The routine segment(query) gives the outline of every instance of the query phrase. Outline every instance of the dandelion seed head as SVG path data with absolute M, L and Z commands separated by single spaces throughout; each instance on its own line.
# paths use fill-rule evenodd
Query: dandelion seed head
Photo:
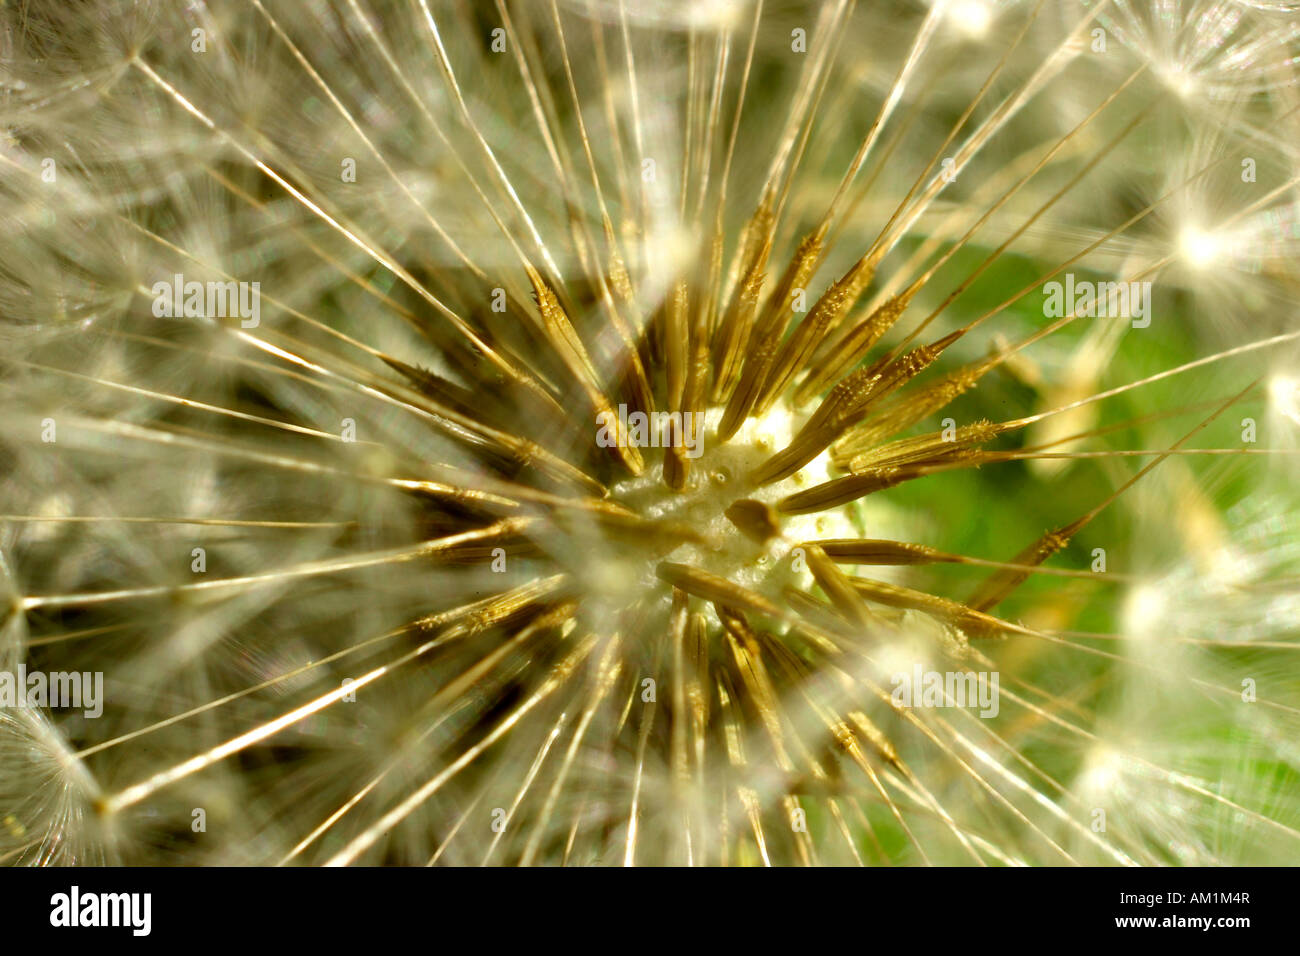
M 1099 20 L 1137 55 L 1152 63 L 1155 71 L 1184 101 L 1202 100 L 1206 105 L 1217 99 L 1231 98 L 1244 93 L 1275 89 L 1294 83 L 1294 59 L 1289 46 L 1299 32 L 1293 17 L 1271 12 L 1248 15 L 1249 4 L 1236 0 L 1220 2 L 1206 1 L 1185 3 L 1118 3 L 1100 13 Z
M 1236 734 L 1256 768 L 1294 757 L 1295 505 L 1288 493 L 1286 352 L 1268 336 L 1295 281 L 1287 89 L 1295 72 L 1272 10 L 1224 4 L 945 3 L 592 2 L 398 5 L 267 0 L 210 13 L 200 5 L 81 5 L 0 11 L 13 75 L 0 98 L 0 291 L 7 414 L 0 419 L 0 566 L 8 606 L 0 662 L 107 672 L 104 719 L 49 709 L 0 713 L 0 855 L 26 862 L 387 863 L 1157 863 L 1268 860 L 1300 839 L 1295 798 L 1222 748 Z M 1078 282 L 1151 280 L 1157 307 L 1150 327 L 1045 309 L 1043 287 L 1066 271 Z M 918 667 L 952 678 L 1000 672 L 999 710 L 891 703 L 891 677 Z M 702 415 L 701 452 L 596 438 L 596 415 L 617 408 Z M 180 275 L 201 285 L 259 280 L 261 318 L 162 313 L 154 284 Z M 1178 293 L 1214 291 L 1229 268 L 1233 318 Z M 1081 814 L 1100 804 L 1122 838 L 1099 840 Z M 1241 178 L 1244 143 L 1258 162 L 1258 183 Z M 1093 55 L 1095 27 L 1122 41 Z

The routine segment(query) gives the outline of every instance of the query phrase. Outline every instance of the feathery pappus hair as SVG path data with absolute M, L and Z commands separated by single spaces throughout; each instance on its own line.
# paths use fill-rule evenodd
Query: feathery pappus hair
M 101 0 L 71 4 L 15 2 L 0 7 L 0 582 L 0 860 L 12 865 L 113 864 L 1191 865 L 1295 862 L 1300 843 L 1300 510 L 1296 491 L 1300 347 L 1300 18 L 1285 0 L 828 0 Z

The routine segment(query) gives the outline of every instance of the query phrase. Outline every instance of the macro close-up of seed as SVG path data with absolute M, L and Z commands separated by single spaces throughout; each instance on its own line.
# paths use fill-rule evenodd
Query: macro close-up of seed
M 0 855 L 5 866 L 1256 866 L 1300 861 L 1300 4 L 1273 0 L 6 0 L 0 10 Z

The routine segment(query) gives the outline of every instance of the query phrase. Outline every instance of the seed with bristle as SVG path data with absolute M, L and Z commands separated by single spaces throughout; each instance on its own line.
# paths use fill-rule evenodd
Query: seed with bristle
M 898 585 L 857 577 L 850 577 L 851 584 L 861 595 L 869 600 L 890 606 L 924 611 L 950 623 L 959 628 L 969 636 L 983 638 L 1001 636 L 1014 628 L 1003 621 L 956 601 Z
M 741 369 L 739 381 L 729 400 L 718 428 L 720 439 L 730 439 L 755 405 L 778 352 L 780 339 L 788 321 L 787 317 L 794 295 L 805 287 L 821 258 L 825 232 L 824 227 L 804 237 L 771 296 L 768 305 L 757 322 L 752 337 L 752 348 Z
M 854 283 L 854 273 L 850 273 L 835 281 L 817 301 L 809 314 L 799 323 L 790 339 L 785 343 L 768 374 L 756 404 L 757 413 L 761 415 L 767 411 L 780 395 L 784 394 L 791 381 L 811 356 L 818 343 L 830 329 L 837 325 L 844 312 L 852 305 L 850 288 Z
M 957 451 L 964 451 L 986 443 L 1005 430 L 1005 426 L 993 424 L 985 419 L 971 424 L 954 428 L 950 435 L 946 430 L 908 439 L 900 439 L 854 456 L 844 464 L 848 471 L 855 474 L 887 467 L 900 466 L 939 459 Z
M 839 460 L 847 461 L 855 454 L 865 451 L 938 411 L 975 386 L 981 373 L 964 367 L 930 384 L 903 393 L 864 422 L 848 430 L 836 443 L 832 454 Z
M 961 560 L 957 557 L 920 544 L 876 539 L 836 539 L 818 542 L 828 557 L 840 562 L 879 565 L 917 565 Z
M 908 303 L 901 295 L 895 295 L 887 299 L 825 350 L 823 361 L 813 368 L 795 393 L 795 402 L 805 404 L 861 361 L 875 345 L 893 326 L 902 315 Z

